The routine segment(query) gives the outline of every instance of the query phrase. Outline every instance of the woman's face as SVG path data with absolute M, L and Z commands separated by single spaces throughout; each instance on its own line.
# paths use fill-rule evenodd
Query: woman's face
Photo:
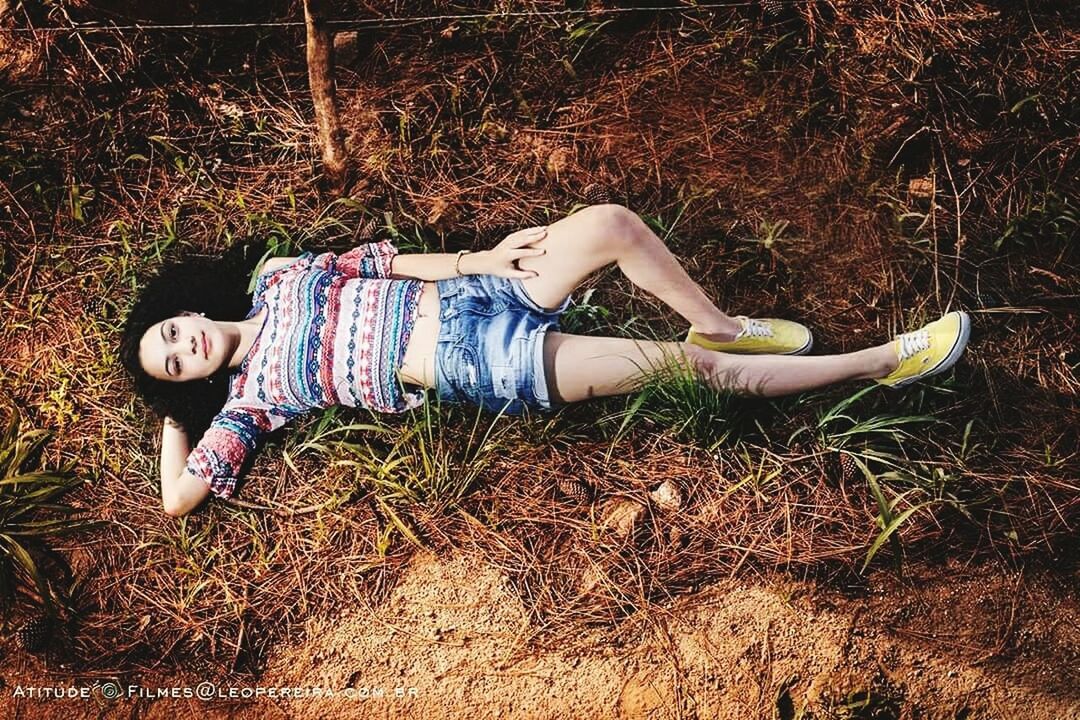
M 151 326 L 140 341 L 139 358 L 143 369 L 152 377 L 167 381 L 181 382 L 209 377 L 227 362 L 227 340 L 214 322 L 200 315 L 184 313 Z

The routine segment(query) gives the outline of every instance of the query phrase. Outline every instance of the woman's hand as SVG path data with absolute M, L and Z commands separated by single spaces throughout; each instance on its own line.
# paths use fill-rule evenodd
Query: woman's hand
M 470 255 L 475 258 L 469 270 L 469 274 L 488 274 L 511 278 L 528 278 L 537 276 L 538 272 L 519 269 L 516 262 L 521 258 L 542 255 L 546 250 L 527 246 L 545 239 L 547 232 L 547 226 L 539 226 L 520 230 L 509 235 L 492 249 L 463 256 L 460 263 L 463 268 L 468 266 Z

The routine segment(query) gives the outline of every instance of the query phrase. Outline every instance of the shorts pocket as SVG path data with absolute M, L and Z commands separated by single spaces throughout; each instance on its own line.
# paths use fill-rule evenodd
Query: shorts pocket
M 450 380 L 455 394 L 459 399 L 476 402 L 482 397 L 483 383 L 483 377 L 477 351 L 470 345 L 459 342 L 450 345 L 446 350 L 444 357 L 447 365 L 446 373 Z
M 520 383 L 522 371 L 522 354 L 526 337 L 517 337 L 510 344 L 508 350 L 509 356 L 500 357 L 498 362 L 492 364 L 491 369 L 492 390 L 495 397 L 504 400 L 511 400 L 520 398 Z

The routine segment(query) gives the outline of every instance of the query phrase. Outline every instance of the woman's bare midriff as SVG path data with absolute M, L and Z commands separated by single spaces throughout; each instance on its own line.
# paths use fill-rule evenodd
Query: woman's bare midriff
M 435 387 L 434 362 L 440 326 L 440 300 L 436 283 L 425 281 L 422 287 L 416 318 L 399 372 L 400 377 L 403 383 L 428 387 Z

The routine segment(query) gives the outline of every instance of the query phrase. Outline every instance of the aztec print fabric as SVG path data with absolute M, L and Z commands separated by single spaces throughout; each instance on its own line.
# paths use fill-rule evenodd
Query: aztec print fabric
M 404 393 L 396 373 L 401 364 L 417 312 L 423 280 L 390 278 L 390 266 L 397 249 L 388 241 L 361 245 L 339 256 L 332 252 L 304 253 L 289 264 L 257 277 L 249 319 L 268 308 L 262 328 L 243 362 L 230 377 L 229 398 L 187 460 L 187 471 L 206 480 L 212 492 L 220 497 L 231 497 L 244 464 L 254 454 L 259 438 L 309 410 L 341 404 L 385 412 L 402 412 L 424 404 L 424 391 Z

